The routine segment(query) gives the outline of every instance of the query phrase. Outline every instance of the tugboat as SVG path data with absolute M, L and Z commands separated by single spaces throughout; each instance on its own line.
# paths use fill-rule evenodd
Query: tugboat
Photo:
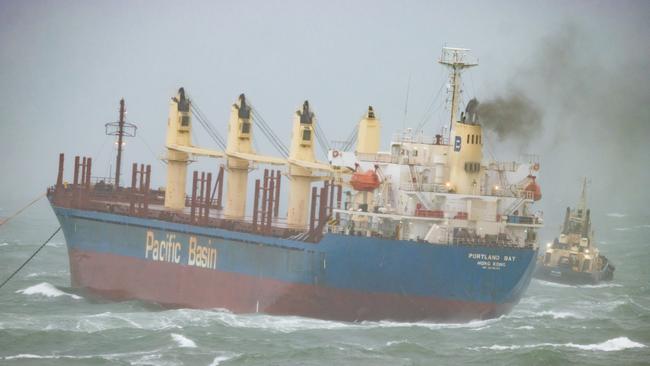
M 586 177 L 583 182 L 581 198 L 576 209 L 567 208 L 564 222 L 560 236 L 547 246 L 545 253 L 539 259 L 535 277 L 544 280 L 572 285 L 593 284 L 603 281 L 612 281 L 615 267 L 599 250 L 595 245 L 591 224 L 590 211 L 586 206 L 586 190 L 587 182 Z

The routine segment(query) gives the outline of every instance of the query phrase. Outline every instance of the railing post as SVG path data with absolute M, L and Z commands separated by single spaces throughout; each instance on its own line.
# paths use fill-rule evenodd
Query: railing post
M 218 183 L 217 197 L 216 206 L 217 210 L 221 210 L 223 208 L 222 203 L 223 186 L 224 174 L 224 167 L 225 166 L 221 165 L 219 171 L 219 173 L 217 179 L 215 183 L 215 187 Z
M 201 172 L 200 185 L 200 195 L 197 201 L 199 210 L 198 209 L 198 214 L 199 220 L 196 221 L 202 221 L 204 209 L 204 205 L 203 205 L 205 194 L 205 172 Z
M 253 213 L 253 231 L 257 231 L 257 224 L 259 205 L 260 180 L 258 178 L 255 182 L 254 198 Z
M 263 227 L 266 221 L 267 205 L 267 197 L 269 172 L 267 168 L 264 171 L 263 180 L 263 184 L 261 212 L 261 221 L 262 225 Z
M 208 172 L 207 177 L 205 193 L 206 191 L 204 206 L 205 204 L 204 211 L 204 224 L 207 224 L 209 220 L 209 213 L 210 207 L 212 203 L 211 200 L 211 196 L 210 194 L 211 190 L 212 178 L 212 174 Z
M 197 188 L 198 172 L 194 170 L 193 174 L 192 185 L 192 191 L 190 204 L 191 210 L 190 209 L 191 215 L 191 221 L 193 224 L 195 220 L 196 208 L 196 202 Z
M 144 215 L 148 217 L 148 205 L 149 201 L 150 183 L 151 169 L 151 165 L 147 165 L 146 167 L 145 182 L 145 187 L 143 195 Z
M 86 159 L 88 158 L 84 157 L 83 157 L 82 161 L 81 170 L 81 176 L 80 185 L 85 185 L 86 183 Z
M 317 187 L 312 187 L 311 202 L 310 215 L 310 219 L 309 228 L 310 236 L 313 235 L 315 226 L 315 220 L 316 206 L 318 191 Z
M 129 204 L 129 211 L 132 216 L 135 212 L 135 199 L 137 180 L 137 163 L 133 163 L 132 166 L 132 171 L 131 188 L 128 196 Z
M 329 182 L 329 189 L 328 196 L 329 200 L 328 207 L 328 216 L 331 216 L 333 211 L 334 197 L 334 191 L 335 187 L 334 182 L 333 180 Z
M 267 208 L 268 211 L 266 215 L 266 226 L 268 231 L 270 232 L 271 230 L 272 221 L 275 199 L 274 201 L 275 187 L 275 182 L 273 178 L 273 174 L 271 172 L 271 176 L 269 178 L 269 194 Z
M 92 162 L 92 158 L 88 157 L 86 161 L 86 182 L 85 182 L 87 190 L 88 189 L 90 189 L 91 183 Z
M 63 184 L 64 163 L 64 154 L 60 153 L 59 157 L 59 161 L 57 177 L 56 189 L 58 190 L 62 188 Z
M 342 186 L 343 185 L 339 184 L 337 186 L 337 208 L 340 209 L 342 208 Z M 337 213 L 336 216 L 336 220 L 339 221 L 340 221 L 340 213 Z
M 275 218 L 277 218 L 279 214 L 279 201 L 280 197 L 281 177 L 281 171 L 276 169 L 275 195 L 275 198 L 273 214 Z

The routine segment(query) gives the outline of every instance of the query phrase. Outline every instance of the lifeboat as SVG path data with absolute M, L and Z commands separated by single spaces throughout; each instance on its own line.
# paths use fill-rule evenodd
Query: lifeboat
M 527 192 L 531 192 L 530 193 L 535 201 L 539 201 L 542 197 L 541 188 L 536 182 L 536 177 L 531 175 L 527 176 L 531 179 L 531 182 L 523 189 Z
M 358 191 L 364 191 L 369 192 L 374 190 L 379 187 L 380 183 L 379 177 L 376 172 L 372 170 L 369 170 L 365 172 L 355 172 L 351 178 L 350 183 L 353 188 Z

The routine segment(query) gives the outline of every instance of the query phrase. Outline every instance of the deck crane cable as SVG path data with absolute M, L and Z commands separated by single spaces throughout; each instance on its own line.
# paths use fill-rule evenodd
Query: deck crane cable
M 0 285 L 0 289 L 7 283 L 23 268 L 45 247 L 50 241 L 61 229 L 60 225 L 50 236 L 25 262 L 6 279 Z
M 325 157 L 327 157 L 329 150 L 331 150 L 331 146 L 323 131 L 318 123 L 316 123 L 315 126 L 315 134 L 321 148 L 323 152 Z
M 225 140 L 218 132 L 196 104 L 196 101 L 190 104 L 192 111 L 193 116 L 196 118 L 216 144 L 223 150 L 226 150 L 226 145 Z
M 253 113 L 253 120 L 270 142 L 277 151 L 286 159 L 289 155 L 289 150 L 282 140 L 277 136 L 273 130 L 261 115 L 257 109 L 251 106 L 251 110 Z
M 356 124 L 355 125 L 348 137 L 344 142 L 344 144 L 342 148 L 343 151 L 349 151 L 357 137 L 358 137 L 359 126 L 360 125 Z
M 225 150 L 226 147 L 225 140 L 218 132 L 207 118 L 203 113 L 198 106 L 193 103 L 192 102 L 191 106 L 193 114 L 216 144 L 222 149 Z
M 285 158 L 289 156 L 289 150 L 281 139 L 278 137 L 270 126 L 258 111 L 254 107 L 250 107 L 253 112 L 253 119 L 267 138 L 278 152 Z
M 253 116 L 253 120 L 260 129 L 261 132 L 265 135 L 268 140 L 279 153 L 284 157 L 288 156 L 288 151 L 286 147 L 283 143 L 274 133 L 272 129 L 261 116 L 259 113 L 254 112 Z

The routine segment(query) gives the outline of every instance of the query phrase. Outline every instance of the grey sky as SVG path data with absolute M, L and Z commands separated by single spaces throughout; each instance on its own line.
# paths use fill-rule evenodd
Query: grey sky
M 409 76 L 411 80 L 406 126 L 419 124 L 432 97 L 447 77 L 436 61 L 444 44 L 471 48 L 481 64 L 465 76 L 465 97 L 485 100 L 506 94 L 513 86 L 536 101 L 544 116 L 540 138 L 528 143 L 492 140 L 497 158 L 512 159 L 520 150 L 540 154 L 543 164 L 544 211 L 562 216 L 563 208 L 577 199 L 580 176 L 587 174 L 592 178 L 594 195 L 607 195 L 600 205 L 602 213 L 627 210 L 647 214 L 650 148 L 649 75 L 650 3 L 642 1 L 458 2 L 411 1 L 236 1 L 232 2 L 74 1 L 4 1 L 0 2 L 0 108 L 0 167 L 4 175 L 0 182 L 0 203 L 33 197 L 55 181 L 57 153 L 66 152 L 68 171 L 74 154 L 96 157 L 94 176 L 103 174 L 114 157 L 112 141 L 104 136 L 103 123 L 116 120 L 119 97 L 126 97 L 129 120 L 138 124 L 140 137 L 128 142 L 125 160 L 127 176 L 133 161 L 153 163 L 155 185 L 164 185 L 164 171 L 144 142 L 159 156 L 163 151 L 168 99 L 182 85 L 215 125 L 225 130 L 230 105 L 244 91 L 279 135 L 289 137 L 291 115 L 304 99 L 309 99 L 329 140 L 343 140 L 370 103 L 382 119 L 384 144 L 403 125 L 405 97 Z M 578 31 L 566 58 L 542 60 L 547 44 L 563 40 L 571 26 Z M 597 122 L 578 125 L 584 110 L 611 104 L 616 114 L 592 117 Z M 445 110 L 438 110 L 424 127 L 432 134 L 438 132 Z M 259 133 L 255 142 L 264 153 L 277 154 Z M 200 144 L 211 146 L 209 139 L 197 124 L 194 132 Z M 593 90 L 622 81 L 623 85 L 597 93 Z M 582 93 L 582 89 L 590 91 L 577 101 L 569 97 Z M 206 170 L 211 166 L 204 162 L 197 166 Z M 616 119 L 634 119 L 621 125 Z M 595 82 L 584 73 L 593 73 Z

